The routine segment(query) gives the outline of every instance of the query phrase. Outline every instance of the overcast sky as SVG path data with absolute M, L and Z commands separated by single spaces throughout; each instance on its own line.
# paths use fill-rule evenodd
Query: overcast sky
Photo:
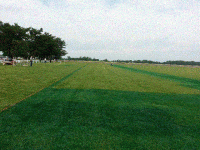
M 67 45 L 66 50 L 69 54 L 67 56 L 75 57 L 86 56 L 94 58 L 113 60 L 121 59 L 122 60 L 142 60 L 144 59 L 156 61 L 178 60 L 193 61 L 200 61 L 200 0 L 0 0 L 0 20 L 5 23 L 7 22 L 11 24 L 17 23 L 23 27 L 32 27 L 38 29 L 43 28 L 44 31 L 61 38 L 65 41 Z

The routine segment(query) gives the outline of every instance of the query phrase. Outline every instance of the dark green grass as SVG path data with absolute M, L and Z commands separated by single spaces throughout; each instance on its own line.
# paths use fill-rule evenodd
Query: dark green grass
M 45 88 L 45 89 L 0 114 L 0 143 L 1 149 L 199 149 L 200 131 L 199 105 L 200 97 L 196 95 L 162 94 L 120 91 L 100 90 L 57 89 L 51 88 Z
M 152 72 L 144 70 L 137 69 L 135 68 L 127 67 L 120 65 L 113 65 L 116 67 L 124 69 L 138 73 L 146 74 L 152 76 L 164 79 L 173 80 L 171 81 L 179 82 L 182 86 L 186 86 L 187 87 L 196 89 L 200 90 L 200 81 L 198 80 L 193 79 L 189 78 L 187 78 L 171 75 L 165 74 L 154 72 Z

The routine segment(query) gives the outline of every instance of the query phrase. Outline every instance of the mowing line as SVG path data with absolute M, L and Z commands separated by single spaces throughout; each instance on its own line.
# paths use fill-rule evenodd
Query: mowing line
M 140 73 L 145 74 L 159 78 L 167 79 L 170 80 L 181 83 L 181 85 L 187 87 L 195 89 L 200 90 L 200 81 L 198 80 L 187 78 L 171 75 L 165 74 L 154 72 L 147 71 L 133 68 L 123 66 L 119 65 L 112 65 L 115 67 L 128 70 L 136 73 Z
M 87 66 L 86 64 L 85 66 L 81 67 L 78 69 L 74 71 L 68 75 L 64 77 L 58 81 L 57 81 L 48 87 L 46 88 L 51 88 L 59 84 L 68 78 L 76 72 L 83 68 Z
M 51 85 L 47 87 L 42 88 L 35 92 L 27 96 L 21 100 L 16 103 L 15 103 L 12 105 L 10 105 L 1 110 L 1 112 L 0 113 L 12 107 L 17 104 L 30 97 L 41 91 L 46 88 L 51 88 L 57 85 L 63 81 L 65 80 L 76 72 L 83 68 L 87 66 L 87 65 L 84 66 L 79 68 L 68 75 L 57 81 L 56 81 Z
M 16 103 L 15 103 L 12 105 L 10 105 L 1 110 L 1 112 L 2 112 L 8 109 L 17 104 L 26 99 L 39 92 L 43 90 L 45 87 L 41 89 L 40 89 L 37 91 L 27 96 L 21 100 Z

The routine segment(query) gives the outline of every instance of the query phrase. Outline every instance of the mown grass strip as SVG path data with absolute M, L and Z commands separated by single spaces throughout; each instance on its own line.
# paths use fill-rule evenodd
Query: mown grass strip
M 198 94 L 199 90 L 181 86 L 176 82 L 175 82 L 168 80 L 164 80 L 161 78 L 159 78 L 140 73 L 135 73 L 122 69 L 105 64 L 97 64 L 91 63 L 86 67 L 78 72 L 77 72 L 70 78 L 69 78 L 58 85 L 54 87 L 56 88 L 77 89 L 105 89 L 112 90 L 133 91 L 144 92 L 163 93 L 188 94 Z
M 128 70 L 133 72 L 145 74 L 156 77 L 165 79 L 172 80 L 178 82 L 180 82 L 182 86 L 186 86 L 187 87 L 196 89 L 200 90 L 200 81 L 198 80 L 188 78 L 180 77 L 172 75 L 165 74 L 154 72 L 147 71 L 133 68 L 123 66 L 119 65 L 114 65 L 112 66 Z
M 155 72 L 165 74 L 187 78 L 198 80 L 200 80 L 200 67 L 184 66 L 167 65 L 162 65 L 146 64 L 138 64 L 131 63 L 127 64 L 119 64 L 117 65 L 122 65 L 126 67 L 134 68 L 136 69 L 143 70 L 151 72 Z

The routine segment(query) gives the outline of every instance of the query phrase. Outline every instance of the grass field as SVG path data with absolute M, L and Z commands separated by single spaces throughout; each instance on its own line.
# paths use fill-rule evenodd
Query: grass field
M 44 88 L 49 86 L 55 82 L 59 80 L 69 74 L 81 67 L 82 67 L 86 64 L 82 63 L 70 63 L 64 64 L 56 63 L 48 64 L 43 64 L 39 63 L 41 64 L 34 64 L 33 67 L 15 66 L 16 67 L 10 66 L 0 66 L 1 67 L 0 78 L 1 82 L 0 83 L 0 110 L 1 110 L 6 107 L 10 106 L 16 103 L 30 95 L 35 93 Z
M 0 92 L 1 99 L 1 109 L 15 105 L 1 112 L 0 117 L 0 143 L 1 149 L 192 149 L 200 149 L 200 93 L 199 68 L 187 68 L 183 67 L 177 68 L 181 73 L 174 71 L 174 67 L 160 66 L 147 66 L 120 64 L 112 66 L 102 63 L 93 63 L 70 62 L 59 64 L 36 64 L 32 67 L 24 67 L 0 66 L 2 71 L 0 75 L 1 80 L 0 87 L 3 87 Z
M 122 66 L 131 67 L 137 69 L 153 72 L 161 73 L 165 74 L 172 75 L 180 77 L 195 79 L 200 80 L 200 67 L 186 66 L 188 67 L 173 65 L 159 65 L 143 64 L 126 64 Z

